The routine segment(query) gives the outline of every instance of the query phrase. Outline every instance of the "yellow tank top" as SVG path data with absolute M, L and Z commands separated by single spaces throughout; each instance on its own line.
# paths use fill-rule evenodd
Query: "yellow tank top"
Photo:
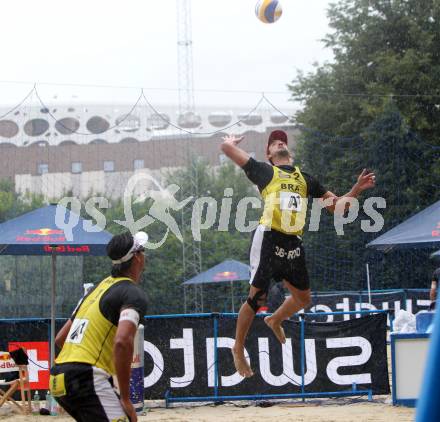
M 108 277 L 101 282 L 84 300 L 79 307 L 62 349 L 55 361 L 56 364 L 74 362 L 87 363 L 102 369 L 111 375 L 115 375 L 115 370 L 113 360 L 113 344 L 114 338 L 117 328 L 113 323 L 106 319 L 100 310 L 99 303 L 104 293 L 111 287 L 123 280 L 130 280 L 125 277 L 118 278 Z
M 274 174 L 272 179 L 269 184 L 265 187 L 261 194 L 264 202 L 264 207 L 263 214 L 260 220 L 260 224 L 280 232 L 291 235 L 302 235 L 305 222 L 307 207 L 307 184 L 304 177 L 298 167 L 294 167 L 294 173 L 289 173 L 273 165 Z

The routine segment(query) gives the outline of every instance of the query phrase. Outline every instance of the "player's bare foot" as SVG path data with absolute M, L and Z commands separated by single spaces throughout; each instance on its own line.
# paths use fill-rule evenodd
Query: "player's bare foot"
M 264 321 L 273 332 L 276 337 L 280 342 L 280 343 L 285 344 L 286 342 L 286 338 L 284 330 L 280 323 L 277 322 L 273 320 L 271 316 L 264 317 Z
M 235 347 L 231 348 L 235 367 L 238 373 L 243 377 L 247 378 L 253 376 L 254 374 L 245 357 L 243 351 L 238 351 Z

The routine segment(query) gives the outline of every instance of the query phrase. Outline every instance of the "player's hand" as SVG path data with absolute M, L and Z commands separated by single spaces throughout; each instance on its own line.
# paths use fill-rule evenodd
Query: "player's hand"
M 244 136 L 227 135 L 227 136 L 222 137 L 224 143 L 229 144 L 231 144 L 235 146 L 239 144 L 244 138 Z
M 137 422 L 137 415 L 133 405 L 129 399 L 126 400 L 120 399 L 120 402 L 123 409 L 130 420 L 130 422 Z
M 361 191 L 375 187 L 375 181 L 376 177 L 374 173 L 375 172 L 368 172 L 367 169 L 363 169 L 362 173 L 358 176 L 357 185 L 357 186 Z

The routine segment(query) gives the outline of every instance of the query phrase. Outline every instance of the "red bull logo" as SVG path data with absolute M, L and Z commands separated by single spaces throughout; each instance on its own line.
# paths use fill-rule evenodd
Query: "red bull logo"
M 7 370 L 7 369 L 14 370 L 12 369 L 16 368 L 15 362 L 11 361 L 13 360 L 7 360 L 9 361 L 4 361 L 0 362 L 0 369 Z
M 82 254 L 80 253 L 89 254 L 90 252 L 90 247 L 87 245 L 74 246 L 66 245 L 55 246 L 53 247 L 49 245 L 43 245 L 43 250 L 48 253 L 56 252 L 57 253 L 67 253 L 72 254 L 70 253 L 77 254 L 75 253 Z
M 16 241 L 21 242 L 41 242 L 54 243 L 65 242 L 66 239 L 63 230 L 59 229 L 43 228 L 38 229 L 29 229 L 24 232 L 24 235 L 20 235 L 16 237 Z
M 440 235 L 440 230 L 433 230 L 432 233 L 432 237 L 439 237 Z
M 436 226 L 434 230 L 432 230 L 432 237 L 440 237 L 440 221 L 438 221 Z
M 49 235 L 63 235 L 65 231 L 58 229 L 42 228 L 40 229 L 26 230 L 25 234 L 28 235 L 51 236 Z
M 229 271 L 226 271 L 222 272 L 216 273 L 213 279 L 216 281 L 229 280 L 235 280 L 238 278 L 238 274 L 235 272 Z
M 0 361 L 6 361 L 10 359 L 10 357 L 9 353 L 0 353 Z
M 0 370 L 6 370 L 10 369 L 13 370 L 16 368 L 16 364 L 15 363 L 10 356 L 10 354 L 8 353 L 0 353 Z

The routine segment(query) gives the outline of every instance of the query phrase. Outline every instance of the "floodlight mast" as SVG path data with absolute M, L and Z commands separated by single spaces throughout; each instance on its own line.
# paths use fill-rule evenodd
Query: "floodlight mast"
M 187 119 L 192 119 L 195 115 L 194 85 L 193 66 L 192 39 L 191 6 L 191 0 L 176 0 L 177 28 L 178 78 L 179 124 Z M 189 180 L 180 190 L 182 200 L 191 196 L 195 199 L 182 209 L 182 234 L 183 238 L 182 249 L 183 282 L 184 281 L 201 272 L 202 266 L 201 243 L 194 240 L 191 230 L 192 205 L 198 196 L 198 163 L 196 159 L 197 155 L 192 151 L 193 137 L 192 129 L 181 133 L 181 140 L 186 146 L 183 150 L 185 155 L 184 159 L 188 166 Z M 184 287 L 184 313 L 196 313 L 203 312 L 203 291 L 201 286 L 196 285 Z

